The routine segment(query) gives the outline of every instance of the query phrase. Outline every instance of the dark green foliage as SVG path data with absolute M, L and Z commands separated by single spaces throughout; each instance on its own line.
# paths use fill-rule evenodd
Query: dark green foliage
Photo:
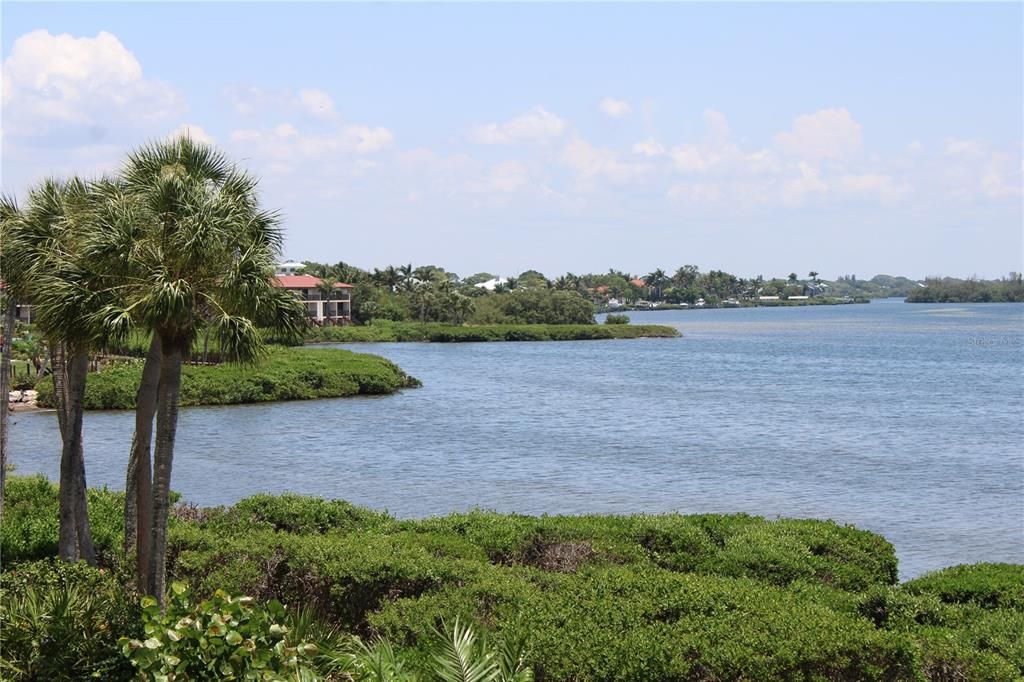
M 540 324 L 520 325 L 492 324 L 477 326 L 458 326 L 437 324 L 399 323 L 378 323 L 366 326 L 322 327 L 309 329 L 308 341 L 349 343 L 354 342 L 476 342 L 499 341 L 556 341 L 643 338 L 652 337 L 678 337 L 679 333 L 675 328 L 661 325 L 579 325 L 571 324 L 549 325 Z
M 1024 566 L 1004 563 L 984 563 L 980 564 L 956 566 L 922 576 L 905 584 L 904 588 L 909 594 L 933 595 L 946 604 L 974 604 L 988 609 L 1009 608 L 1024 611 Z
M 437 628 L 459 617 L 508 642 L 525 641 L 528 664 L 540 680 L 777 680 L 1016 680 L 1024 674 L 1024 602 L 1021 598 L 1023 566 L 986 564 L 949 569 L 897 586 L 894 548 L 878 535 L 830 522 L 786 519 L 774 521 L 747 515 L 528 516 L 479 511 L 421 520 L 399 520 L 343 502 L 288 495 L 256 495 L 226 509 L 178 508 L 169 543 L 169 574 L 194 586 L 198 598 L 214 597 L 219 590 L 307 609 L 331 626 L 368 637 L 386 636 L 406 670 L 428 670 L 434 661 Z M 56 541 L 56 489 L 40 480 L 13 477 L 8 489 L 14 512 L 3 519 L 4 551 L 32 527 L 46 540 L 20 550 L 22 557 L 38 556 Z M 94 523 L 116 537 L 118 526 L 102 513 Z M 92 493 L 117 504 L 121 502 L 111 493 Z
M 605 324 L 612 325 L 622 325 L 629 324 L 630 320 L 629 316 L 624 314 L 619 314 L 609 313 L 605 319 Z
M 0 525 L 0 559 L 5 570 L 13 564 L 47 558 L 57 555 L 58 531 L 58 487 L 40 475 L 31 477 L 15 476 L 7 477 L 3 521 Z M 109 491 L 105 489 L 89 489 L 88 494 L 89 518 L 94 542 L 102 564 L 109 566 L 116 565 L 123 537 L 123 493 Z
M 205 366 L 187 366 L 183 368 L 181 406 L 232 404 L 339 397 L 361 394 L 384 394 L 420 384 L 417 380 L 407 375 L 393 363 L 381 357 L 335 349 L 274 348 L 264 362 L 254 367 L 227 365 Z M 109 367 L 88 377 L 85 399 L 87 409 L 133 409 L 141 373 L 141 363 Z M 52 406 L 53 394 L 52 382 L 48 379 L 40 382 L 38 404 L 45 407 Z
M 83 563 L 73 564 L 50 560 L 20 565 L 0 574 L 0 678 L 7 680 L 71 681 L 91 678 L 130 680 L 130 666 L 120 653 L 117 643 L 118 635 L 141 635 L 140 615 L 134 597 L 124 589 L 122 582 L 106 571 L 91 568 Z
M 1009 278 L 998 280 L 979 280 L 974 278 L 963 280 L 952 278 L 929 278 L 925 280 L 925 286 L 914 288 L 907 296 L 906 301 L 913 303 L 931 302 L 936 303 L 1003 302 L 1024 302 L 1024 282 L 1020 273 L 1011 273 Z
M 476 324 L 594 324 L 594 308 L 593 303 L 575 291 L 564 291 L 542 288 L 524 288 L 505 293 L 494 294 L 475 299 L 475 311 L 469 321 Z

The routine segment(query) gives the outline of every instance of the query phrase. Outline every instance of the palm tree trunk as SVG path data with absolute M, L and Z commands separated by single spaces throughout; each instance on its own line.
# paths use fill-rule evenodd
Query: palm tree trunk
M 89 356 L 87 348 L 74 348 L 70 353 L 68 372 L 68 380 L 70 441 L 72 460 L 72 480 L 68 483 L 72 486 L 76 537 L 79 557 L 93 567 L 97 563 L 95 549 L 92 541 L 88 513 L 87 486 L 84 462 L 83 428 L 84 408 L 84 397 L 89 365 Z M 62 479 L 61 486 L 65 484 Z
M 0 518 L 2 518 L 8 449 L 9 403 L 12 344 L 15 316 L 15 300 L 8 290 L 4 310 L 2 336 L 2 347 L 0 347 Z
M 62 440 L 62 449 L 60 465 L 59 496 L 59 525 L 58 556 L 65 561 L 73 562 L 78 560 L 78 537 L 75 522 L 76 499 L 74 482 L 76 478 L 75 451 L 70 437 L 68 408 L 69 402 L 65 347 L 61 341 L 51 341 L 51 353 L 52 377 L 57 417 Z
M 152 541 L 148 574 L 148 592 L 163 606 L 165 590 L 167 525 L 170 508 L 170 486 L 181 379 L 183 351 L 179 344 L 172 344 L 162 339 L 154 461 L 153 490 Z
M 136 559 L 136 583 L 141 589 L 148 584 L 148 568 L 150 559 L 151 533 L 153 509 L 151 447 L 154 418 L 156 414 L 161 360 L 161 347 L 159 335 L 154 334 L 145 362 L 136 401 L 135 430 L 127 468 L 125 506 L 125 555 L 130 556 L 134 551 Z

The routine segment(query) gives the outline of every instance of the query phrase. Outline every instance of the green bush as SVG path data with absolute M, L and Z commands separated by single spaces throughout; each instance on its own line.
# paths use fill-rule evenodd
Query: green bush
M 13 564 L 52 557 L 57 554 L 58 536 L 58 487 L 39 474 L 38 476 L 9 476 L 6 481 L 3 519 L 0 525 L 0 557 L 6 570 Z M 104 489 L 89 489 L 88 498 L 90 525 L 95 546 L 101 562 L 108 566 L 116 565 L 123 542 L 123 494 Z
M 982 563 L 951 567 L 920 577 L 905 584 L 902 589 L 911 594 L 934 595 L 946 604 L 975 604 L 984 608 L 1009 608 L 1024 611 L 1024 566 L 1004 563 Z
M 141 635 L 139 611 L 131 594 L 124 589 L 121 582 L 108 572 L 91 568 L 82 563 L 72 564 L 52 560 L 20 565 L 15 569 L 0 573 L 0 675 L 5 680 L 78 680 L 90 678 L 130 680 L 130 665 L 120 654 L 117 639 L 120 634 Z
M 476 342 L 499 341 L 556 341 L 610 339 L 628 339 L 653 337 L 670 338 L 679 336 L 679 332 L 673 327 L 657 325 L 536 324 L 497 324 L 456 326 L 433 323 L 424 324 L 376 321 L 371 325 L 310 328 L 306 340 L 313 342 L 355 343 L 360 342 Z
M 362 394 L 381 394 L 394 392 L 402 388 L 419 386 L 418 380 L 408 376 L 395 364 L 381 357 L 336 349 L 314 349 L 274 348 L 264 362 L 253 368 L 233 365 L 188 365 L 183 368 L 180 402 L 181 406 L 233 404 L 340 397 Z M 142 369 L 140 361 L 131 364 L 114 366 L 89 375 L 85 395 L 85 409 L 133 409 Z M 39 383 L 38 405 L 45 407 L 53 407 L 53 382 L 48 378 Z
M 400 520 L 346 503 L 290 495 L 254 495 L 229 508 L 187 509 L 176 514 L 169 535 L 169 577 L 191 583 L 199 597 L 216 598 L 218 590 L 305 607 L 328 625 L 363 635 L 388 637 L 375 656 L 391 650 L 408 673 L 433 670 L 435 629 L 456 617 L 507 641 L 526 641 L 530 667 L 541 680 L 667 679 L 1011 680 L 1024 676 L 1024 610 L 1020 598 L 1022 567 L 1002 563 L 951 568 L 896 586 L 896 560 L 892 546 L 878 535 L 826 521 L 771 519 L 745 515 L 532 516 L 476 511 L 420 520 Z M 43 480 L 12 477 L 8 493 L 14 511 L 3 519 L 5 561 L 8 545 L 29 558 L 56 549 L 56 490 Z M 118 538 L 120 499 L 104 492 L 111 503 L 95 522 Z M 16 538 L 32 537 L 34 527 L 46 541 L 19 545 Z
M 196 603 L 185 585 L 176 582 L 171 585 L 170 598 L 163 613 L 154 598 L 145 596 L 141 602 L 144 638 L 123 637 L 118 642 L 125 657 L 137 668 L 141 679 L 193 679 L 256 680 L 311 679 L 319 649 L 315 643 L 290 639 L 285 609 L 279 602 L 271 601 L 264 607 L 255 605 L 250 597 L 234 597 L 219 589 L 211 598 Z
M 618 314 L 610 313 L 606 315 L 605 324 L 612 325 L 622 325 L 629 324 L 630 320 L 629 316 L 624 314 Z

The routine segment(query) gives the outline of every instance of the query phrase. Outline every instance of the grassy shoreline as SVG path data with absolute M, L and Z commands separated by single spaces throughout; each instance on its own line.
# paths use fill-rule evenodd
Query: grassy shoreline
M 261 604 L 277 599 L 293 609 L 307 608 L 329 627 L 370 638 L 385 637 L 413 670 L 430 661 L 425 644 L 439 621 L 451 622 L 456 616 L 498 636 L 527 641 L 527 662 L 541 681 L 710 679 L 1017 680 L 1024 671 L 1024 567 L 1010 564 L 981 564 L 946 569 L 897 585 L 894 547 L 880 535 L 827 521 L 764 518 L 745 515 L 528 516 L 481 511 L 406 521 L 340 501 L 288 495 L 255 495 L 227 508 L 204 509 L 179 504 L 172 522 L 170 575 L 189 584 L 200 599 L 222 590 L 251 595 Z M 15 594 L 25 575 L 41 575 L 36 584 L 47 584 L 53 565 L 32 563 L 53 555 L 57 540 L 57 488 L 40 477 L 11 477 L 7 487 L 7 507 L 0 530 L 4 567 L 0 596 Z M 104 578 L 113 595 L 124 592 L 119 580 L 122 494 L 92 489 L 90 503 L 93 532 L 108 572 Z
M 434 323 L 377 323 L 361 326 L 318 327 L 310 329 L 306 339 L 308 343 L 415 342 L 565 341 L 652 338 L 678 338 L 681 334 L 673 327 L 661 325 L 533 324 L 502 324 L 471 326 L 459 326 Z
M 378 356 L 336 349 L 311 349 L 274 347 L 263 362 L 253 367 L 229 365 L 188 365 L 183 368 L 180 404 L 184 406 L 221 405 L 344 397 L 365 394 L 385 394 L 420 385 L 418 380 L 407 375 L 394 363 Z M 134 409 L 142 368 L 141 360 L 113 366 L 89 375 L 86 387 L 85 404 L 87 410 L 114 409 Z M 51 379 L 47 378 L 37 384 L 37 405 L 44 408 L 53 407 L 53 387 Z

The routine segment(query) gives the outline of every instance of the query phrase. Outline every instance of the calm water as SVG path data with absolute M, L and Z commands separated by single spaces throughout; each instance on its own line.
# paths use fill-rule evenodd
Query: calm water
M 980 561 L 1024 562 L 1024 304 L 915 305 L 886 301 L 852 306 L 630 313 L 633 321 L 676 325 L 685 335 L 683 339 L 530 343 L 359 345 L 356 349 L 385 355 L 425 382 L 423 388 L 391 396 L 249 406 L 184 409 L 181 414 L 173 487 L 200 505 L 226 504 L 258 491 L 294 491 L 344 499 L 410 517 L 478 507 L 526 513 L 747 512 L 768 516 L 822 517 L 880 532 L 896 545 L 904 578 L 952 564 Z M 113 412 L 86 415 L 86 453 L 90 485 L 122 486 L 133 415 Z M 17 471 L 57 476 L 59 439 L 53 414 L 16 414 L 10 435 Z

